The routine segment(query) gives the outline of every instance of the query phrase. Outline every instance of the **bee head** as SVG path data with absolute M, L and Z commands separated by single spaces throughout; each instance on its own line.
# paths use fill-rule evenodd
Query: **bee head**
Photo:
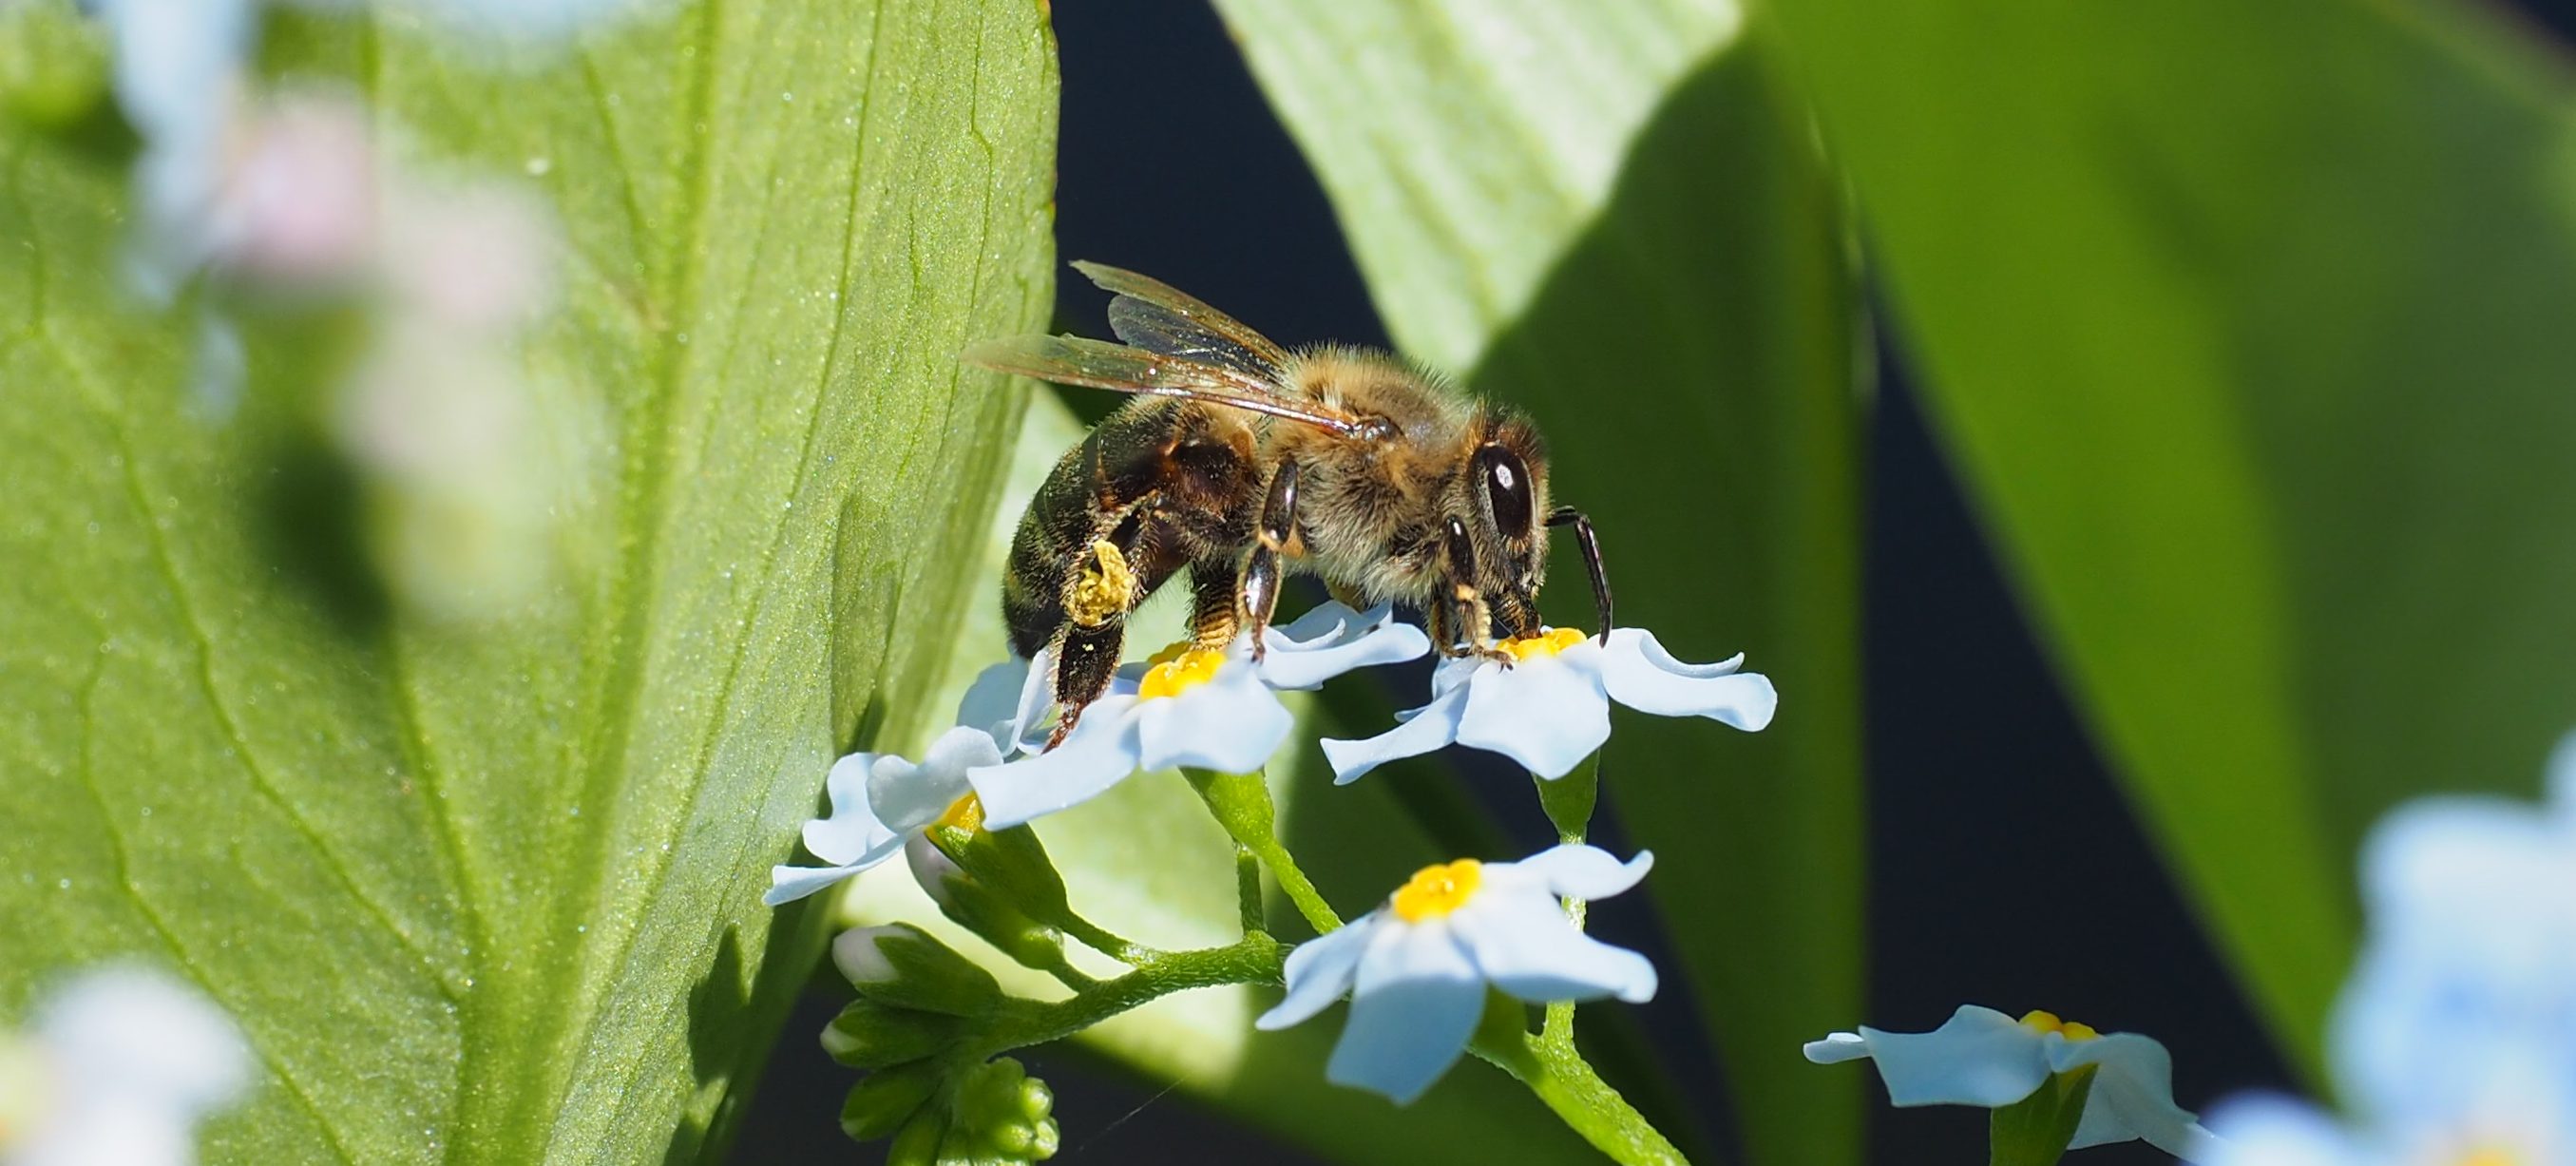
M 1539 629 L 1537 594 L 1545 576 L 1548 504 L 1545 449 L 1535 427 L 1516 414 L 1488 414 L 1479 425 L 1452 508 L 1450 522 L 1452 582 L 1469 587 L 1486 601 L 1501 635 L 1532 635 Z

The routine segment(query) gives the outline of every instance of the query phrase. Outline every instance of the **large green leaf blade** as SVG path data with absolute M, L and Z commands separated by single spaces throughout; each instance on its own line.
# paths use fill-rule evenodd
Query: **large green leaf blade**
M 1410 354 L 1471 374 L 1473 387 L 1528 405 L 1551 440 L 1555 496 L 1588 509 L 1600 526 L 1623 622 L 1650 627 L 1685 658 L 1746 652 L 1783 690 L 1780 720 L 1760 736 L 1622 714 L 1604 762 L 1611 799 L 1634 842 L 1658 852 L 1649 882 L 1728 1067 L 1748 1150 L 1757 1162 L 1845 1163 L 1859 1156 L 1858 1089 L 1847 1076 L 1798 1072 L 1797 1043 L 1855 1018 L 1862 1001 L 1856 424 L 1863 371 L 1834 187 L 1810 147 L 1804 115 L 1773 83 L 1771 31 L 1722 4 L 1408 3 L 1359 7 L 1293 0 L 1219 0 L 1260 81 L 1321 177 L 1392 333 Z M 1549 607 L 1560 623 L 1591 623 L 1573 556 L 1561 553 Z
M 0 992 L 16 1003 L 59 968 L 132 954 L 181 970 L 241 1019 L 268 1072 L 254 1102 L 211 1135 L 216 1160 L 639 1160 L 702 1137 L 736 1073 L 756 1061 L 780 993 L 754 976 L 772 937 L 758 894 L 865 706 L 921 699 L 904 680 L 940 659 L 1018 409 L 1017 394 L 952 362 L 966 340 L 1037 325 L 1047 313 L 1054 70 L 1043 14 L 1018 4 L 957 3 L 709 5 L 610 33 L 511 71 L 413 28 L 351 30 L 320 18 L 276 30 L 274 58 L 362 81 L 389 133 L 431 164 L 537 176 L 566 233 L 562 308 L 530 338 L 525 365 L 584 410 L 576 461 L 593 469 L 554 497 L 561 572 L 535 601 L 475 627 L 427 619 L 327 561 L 358 533 L 315 492 L 335 489 L 308 415 L 315 371 L 289 335 L 254 334 L 251 393 L 233 418 L 213 423 L 187 409 L 189 324 L 140 314 L 118 293 L 122 160 L 15 129 L 4 144 L 1 371 L 15 519 L 2 534 L 1 791 L 28 877 L 0 887 L 0 916 L 13 940 Z M 781 936 L 791 992 L 812 946 Z
M 2563 531 L 2576 506 L 2576 412 L 2565 389 L 2576 369 L 2576 339 L 2546 308 L 2576 295 L 2565 72 L 2462 7 L 2309 1 L 2281 4 L 2184 3 L 2142 12 L 2031 2 L 1978 7 L 1796 0 L 1779 13 L 1838 157 L 1847 165 L 1937 419 L 2034 613 L 2149 821 L 2275 1030 L 2309 1065 L 2353 936 L 2352 858 L 2366 824 L 2401 797 L 2433 788 L 2531 789 L 2542 757 L 2576 703 L 2576 673 L 2556 649 L 2576 627 L 2566 596 L 2576 559 Z

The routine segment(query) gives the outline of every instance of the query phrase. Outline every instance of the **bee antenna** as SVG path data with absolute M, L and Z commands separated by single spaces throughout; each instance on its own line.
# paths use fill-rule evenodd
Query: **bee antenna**
M 1588 516 L 1573 507 L 1558 507 L 1551 512 L 1547 520 L 1547 526 L 1573 525 L 1592 588 L 1599 622 L 1599 638 L 1606 647 L 1607 634 L 1612 625 L 1612 594 L 1605 572 L 1596 534 Z

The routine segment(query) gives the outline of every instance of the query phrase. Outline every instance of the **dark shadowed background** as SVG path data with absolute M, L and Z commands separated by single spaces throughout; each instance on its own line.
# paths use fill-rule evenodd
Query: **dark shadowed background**
M 1884 322 L 1870 453 L 1864 638 L 1870 821 L 1870 1006 L 1851 1022 L 1905 1030 L 1933 1028 L 1963 1001 L 2019 1012 L 2034 1008 L 2160 1038 L 2175 1056 L 2177 1099 L 2196 1109 L 2239 1089 L 2287 1086 L 2290 1076 L 2175 893 L 2025 624 L 1908 384 L 1902 324 Z M 1214 12 L 1196 3 L 1061 3 L 1054 8 L 1064 77 L 1057 230 L 1061 255 L 1143 270 L 1209 301 L 1282 342 L 1387 342 L 1320 189 L 1258 92 Z M 1197 1110 L 1178 1094 L 1062 1047 L 1019 1054 L 1057 1089 L 1065 1149 L 1056 1162 L 1304 1163 L 1307 1155 Z M 840 1002 L 816 990 L 789 1024 L 743 1129 L 736 1156 L 745 1161 L 879 1161 L 883 1146 L 852 1147 L 836 1127 L 839 1100 L 854 1076 L 824 1057 L 812 1039 Z M 1983 1110 L 1898 1110 L 1872 1105 L 1873 1162 L 1946 1166 L 1984 1163 Z M 1721 1147 L 1733 1142 L 1683 980 L 1641 1012 L 1671 1073 L 1711 1108 L 1700 1116 Z M 1595 908 L 1596 931 L 1611 940 L 1657 951 L 1652 913 L 1635 897 Z M 1065 272 L 1057 312 L 1063 329 L 1105 336 L 1104 295 Z M 1518 784 L 1485 783 L 1507 823 L 1536 842 L 1536 815 Z M 2170 1161 L 2139 1143 L 2081 1152 L 2074 1160 L 2096 1166 Z M 2563 38 L 2573 22 L 2566 4 L 2528 4 L 2524 10 Z M 1188 159 L 1186 183 L 1150 175 L 1137 162 L 1164 154 Z M 1867 1073 L 1865 1066 L 1810 1067 L 1784 1048 L 1782 1072 Z M 1616 741 L 1605 757 L 1615 810 Z M 1562 481 L 1558 494 L 1579 500 L 1583 483 Z

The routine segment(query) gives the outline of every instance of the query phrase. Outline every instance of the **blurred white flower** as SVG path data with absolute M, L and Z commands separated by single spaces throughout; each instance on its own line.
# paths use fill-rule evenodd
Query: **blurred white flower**
M 2337 1006 L 2328 1049 L 2338 1082 L 2360 1119 L 2348 1127 L 2301 1103 L 2267 1098 L 2236 1100 L 2214 1112 L 2211 1124 L 2236 1147 L 2212 1162 L 2235 1166 L 2275 1162 L 2404 1166 L 2420 1162 L 2568 1166 L 2576 1161 L 2576 735 L 2561 742 L 2550 765 L 2550 803 L 2540 807 L 2501 798 L 2435 796 L 2400 806 L 2378 825 L 2364 849 L 2362 886 L 2369 923 L 2364 950 Z
M 1593 846 L 1560 845 L 1519 862 L 1483 863 L 1468 858 L 1424 868 L 1373 912 L 1293 950 L 1285 965 L 1286 995 L 1255 1023 L 1264 1032 L 1300 1024 L 1349 992 L 1353 1005 L 1325 1073 L 1336 1084 L 1370 1089 L 1406 1105 L 1430 1087 L 1462 1054 L 1485 1010 L 1488 985 L 1524 1002 L 1547 1003 L 1616 997 L 1631 1003 L 1652 999 L 1658 975 L 1643 955 L 1594 940 L 1572 925 L 1559 898 L 1606 899 L 1635 885 L 1651 867 L 1651 854 L 1642 852 L 1625 864 Z
M 2084 1024 L 2062 1022 L 2053 1014 L 2036 1010 L 2019 1020 L 1989 1008 L 1962 1005 L 1939 1029 L 1929 1033 L 1895 1033 L 1864 1027 L 1805 1044 L 1807 1059 L 1822 1065 L 1867 1058 L 1874 1061 L 1893 1105 L 1901 1107 L 1947 1104 L 1999 1108 L 2024 1100 L 2054 1076 L 2092 1069 L 2092 1082 L 2070 1149 L 2141 1139 L 2169 1153 L 2197 1162 L 2211 1149 L 2208 1132 L 2172 1099 L 2170 1055 L 2157 1040 L 2133 1033 L 2101 1034 Z
M 1035 757 L 969 769 L 968 777 L 983 803 L 987 824 L 996 829 L 1015 826 L 1095 797 L 1134 773 L 1182 766 L 1241 774 L 1259 769 L 1285 739 L 1294 720 L 1275 692 L 1307 689 L 1354 668 L 1415 658 L 1428 651 L 1428 639 L 1419 629 L 1395 621 L 1386 606 L 1363 614 L 1329 602 L 1289 625 L 1264 628 L 1264 654 L 1254 661 L 1247 633 L 1222 650 L 1190 647 L 1143 670 L 1132 691 L 1119 688 L 1089 704 L 1072 730 L 1055 748 Z
M 966 776 L 969 767 L 1000 764 L 1006 751 L 1022 752 L 1035 717 L 1046 709 L 1047 653 L 1042 650 L 1035 662 L 1013 660 L 987 668 L 970 687 L 959 707 L 956 725 L 934 742 L 918 764 L 893 754 L 854 753 L 837 760 L 827 778 L 830 815 L 805 823 L 802 836 L 807 850 L 830 865 L 822 867 L 776 866 L 764 903 L 774 906 L 809 896 L 852 875 L 885 862 L 942 821 L 970 828 L 981 824 L 984 812 L 973 800 Z M 936 892 L 953 867 L 942 854 L 934 861 L 947 865 L 920 877 L 925 890 Z M 938 852 L 925 842 L 912 860 L 918 873 Z
M 0 1164 L 7 1166 L 182 1166 L 195 1160 L 195 1126 L 203 1117 L 236 1101 L 252 1082 L 252 1058 L 233 1022 L 198 992 L 158 972 L 129 966 L 84 972 L 39 1005 L 28 1034 L 7 1059 L 16 1070 L 0 1077 L 0 1085 L 35 1083 L 34 1093 L 19 1089 L 0 1099 Z
M 1472 657 L 1443 659 L 1434 673 L 1432 701 L 1399 715 L 1399 727 L 1364 740 L 1324 740 L 1321 744 L 1339 783 L 1348 783 L 1389 760 L 1428 753 L 1455 742 L 1504 754 L 1543 778 L 1561 777 L 1599 748 L 1609 737 L 1608 709 L 1611 700 L 1655 715 L 1707 717 L 1749 732 L 1765 728 L 1776 709 L 1776 694 L 1767 676 L 1739 671 L 1742 655 L 1714 664 L 1688 665 L 1672 657 L 1649 632 L 1635 628 L 1614 628 L 1603 641 L 1560 627 L 1498 645 L 1516 659 L 1512 664 Z
M 350 95 L 306 92 L 281 97 L 253 113 L 217 178 L 218 189 L 202 239 L 207 258 L 230 273 L 289 287 L 350 284 L 368 272 L 375 259 L 378 201 L 375 149 L 363 107 Z

